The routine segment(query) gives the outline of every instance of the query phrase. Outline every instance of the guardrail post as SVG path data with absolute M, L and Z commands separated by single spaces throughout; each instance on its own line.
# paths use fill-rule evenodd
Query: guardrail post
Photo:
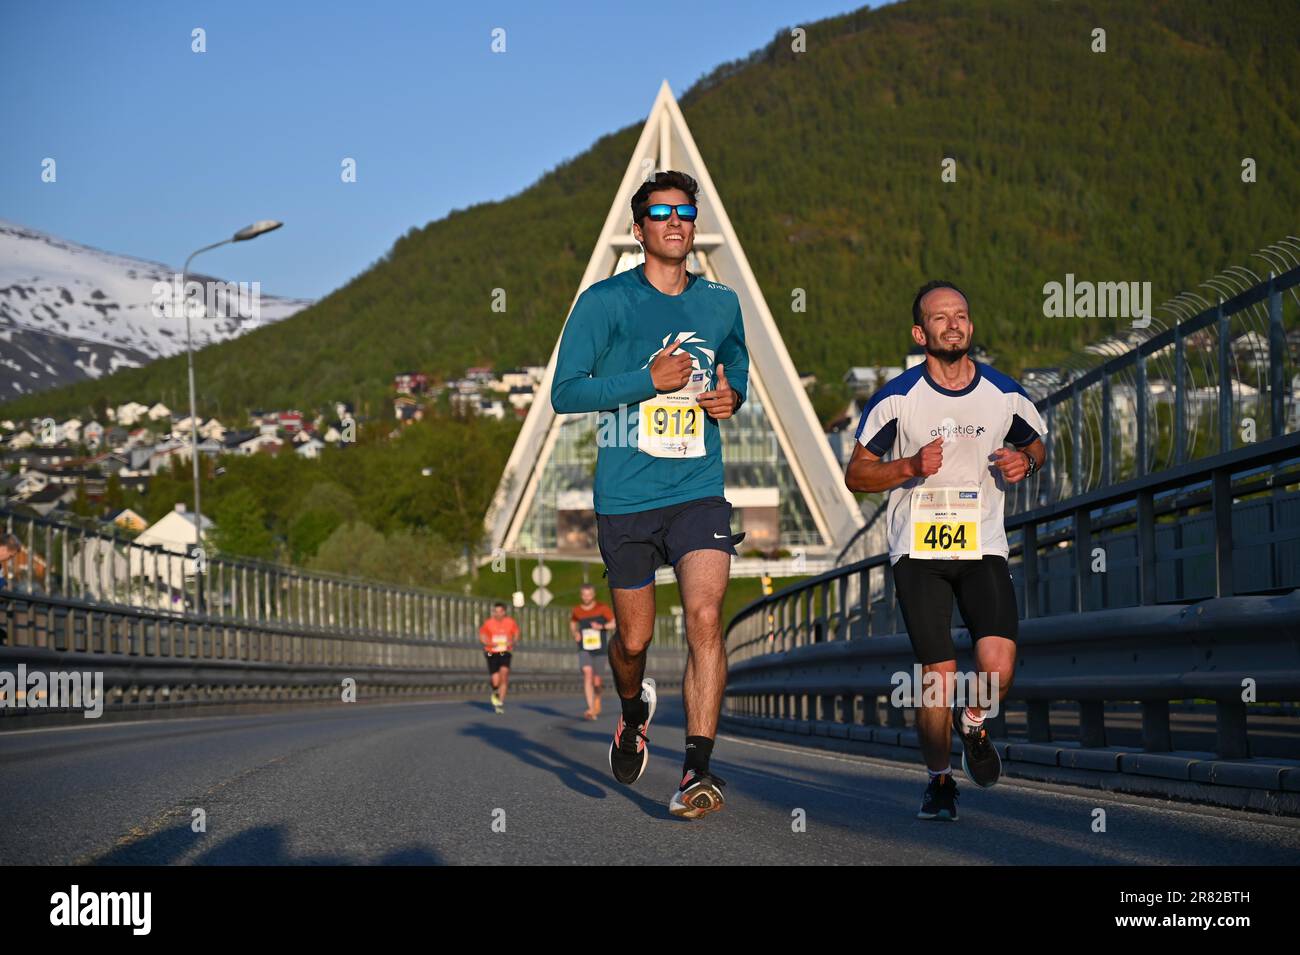
M 840 709 L 837 721 L 842 723 L 853 724 L 855 721 L 855 694 L 847 693 L 840 696 Z
M 1071 496 L 1083 493 L 1082 464 L 1082 403 L 1077 380 L 1071 383 L 1071 398 L 1072 412 L 1071 433 L 1072 455 L 1071 467 L 1072 485 L 1070 492 Z
M 1220 759 L 1245 759 L 1250 757 L 1247 729 L 1247 708 L 1245 703 L 1235 700 L 1218 700 L 1216 704 L 1216 752 Z
M 1137 540 L 1139 567 L 1139 586 L 1140 602 L 1142 606 L 1154 605 L 1157 601 L 1156 554 L 1154 504 L 1154 494 L 1148 490 L 1139 491 L 1136 498 L 1137 514 Z
M 1174 404 L 1174 466 L 1182 464 L 1187 460 L 1186 437 L 1186 419 L 1185 402 L 1186 380 L 1185 342 L 1181 322 L 1174 327 L 1174 363 L 1175 375 L 1173 400 Z
M 1271 435 L 1277 437 L 1283 435 L 1286 430 L 1284 364 L 1286 353 L 1286 344 L 1282 320 L 1282 293 L 1275 287 L 1274 276 L 1270 271 L 1268 304 L 1269 320 L 1269 380 Z
M 1221 295 L 1216 308 L 1218 347 L 1219 398 L 1218 402 L 1219 434 L 1219 451 L 1224 454 L 1232 449 L 1232 411 L 1233 407 L 1230 338 L 1230 317 L 1224 313 Z
M 1216 593 L 1218 597 L 1233 596 L 1234 590 L 1232 526 L 1233 522 L 1232 505 L 1231 473 L 1223 468 L 1213 472 L 1212 483 L 1212 510 L 1213 514 Z
M 1089 508 L 1085 506 L 1074 511 L 1074 547 L 1076 580 L 1075 611 L 1083 614 L 1088 609 L 1091 573 L 1090 561 L 1091 541 L 1091 516 Z
M 879 725 L 878 703 L 878 697 L 873 694 L 862 695 L 862 704 L 861 725 L 870 726 L 875 726 Z
M 1022 529 L 1022 569 L 1024 600 L 1024 618 L 1029 619 L 1037 616 L 1039 611 L 1038 591 L 1037 524 L 1027 522 Z
M 1169 704 L 1167 700 L 1141 701 L 1142 713 L 1142 735 L 1143 749 L 1148 752 L 1169 752 L 1172 748 L 1172 741 L 1169 718 Z
M 1137 419 L 1135 468 L 1134 473 L 1135 477 L 1145 476 L 1147 472 L 1148 442 L 1148 406 L 1146 362 L 1146 356 L 1139 351 L 1135 359 L 1136 381 L 1136 405 Z
M 1079 702 L 1079 742 L 1082 747 L 1097 748 L 1106 746 L 1106 738 L 1104 714 L 1104 702 L 1099 700 L 1085 700 Z
M 1034 743 L 1044 743 L 1051 742 L 1052 738 L 1050 719 L 1050 701 L 1034 699 L 1026 702 L 1028 740 Z
M 1112 421 L 1112 394 L 1110 374 L 1103 365 L 1102 373 L 1101 420 L 1100 424 L 1101 432 L 1101 487 L 1108 487 L 1112 484 L 1113 462 Z
M 986 715 L 984 726 L 986 730 L 991 738 L 1004 739 L 1007 735 L 1005 711 L 1005 705 L 1000 701 L 996 715 Z

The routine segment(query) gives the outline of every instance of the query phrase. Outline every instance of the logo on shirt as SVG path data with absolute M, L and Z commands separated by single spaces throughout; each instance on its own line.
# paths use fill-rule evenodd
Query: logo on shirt
M 709 367 L 713 366 L 715 351 L 703 346 L 707 339 L 698 337 L 693 330 L 664 336 L 660 347 L 650 354 L 640 367 L 647 368 L 659 353 L 671 347 L 674 342 L 680 342 L 679 351 L 688 353 L 691 357 L 693 374 L 692 381 L 701 381 L 706 370 L 700 359 L 705 358 Z
M 941 437 L 946 441 L 951 440 L 959 436 L 977 436 L 985 432 L 985 427 L 971 424 L 959 424 L 950 418 L 946 418 L 936 427 L 930 431 L 930 438 Z

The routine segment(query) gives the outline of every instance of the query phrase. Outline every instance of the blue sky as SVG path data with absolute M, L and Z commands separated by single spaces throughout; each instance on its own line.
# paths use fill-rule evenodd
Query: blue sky
M 264 293 L 319 298 L 369 267 L 406 230 L 477 202 L 510 196 L 605 134 L 644 118 L 664 77 L 679 96 L 710 69 L 762 46 L 781 28 L 821 19 L 863 6 L 852 0 L 763 0 L 662 7 L 683 12 L 678 26 L 648 14 L 658 5 L 599 3 L 444 4 L 432 2 L 163 2 L 111 0 L 24 2 L 0 0 L 0 217 L 96 247 L 180 266 L 187 254 L 261 218 L 283 219 L 286 228 L 252 242 L 223 247 L 196 260 L 196 269 L 231 279 L 261 282 Z M 357 183 L 339 181 L 344 157 L 357 161 Z M 191 30 L 205 29 L 207 52 L 191 52 Z M 41 182 L 42 160 L 57 162 L 57 183 Z M 505 29 L 506 53 L 491 53 L 492 30 Z

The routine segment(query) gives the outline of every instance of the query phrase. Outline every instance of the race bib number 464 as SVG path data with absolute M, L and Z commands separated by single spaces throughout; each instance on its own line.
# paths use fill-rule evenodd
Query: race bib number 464
M 915 559 L 963 559 L 978 560 L 982 557 L 980 537 L 980 491 L 977 486 L 961 487 L 919 488 L 913 491 L 911 503 L 911 536 L 909 556 Z

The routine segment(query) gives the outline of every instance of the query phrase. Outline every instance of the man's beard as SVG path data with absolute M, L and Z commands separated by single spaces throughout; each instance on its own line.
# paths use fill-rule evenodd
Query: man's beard
M 946 364 L 953 364 L 961 360 L 969 351 L 969 344 L 944 348 L 937 348 L 927 343 L 925 350 L 927 354 Z

